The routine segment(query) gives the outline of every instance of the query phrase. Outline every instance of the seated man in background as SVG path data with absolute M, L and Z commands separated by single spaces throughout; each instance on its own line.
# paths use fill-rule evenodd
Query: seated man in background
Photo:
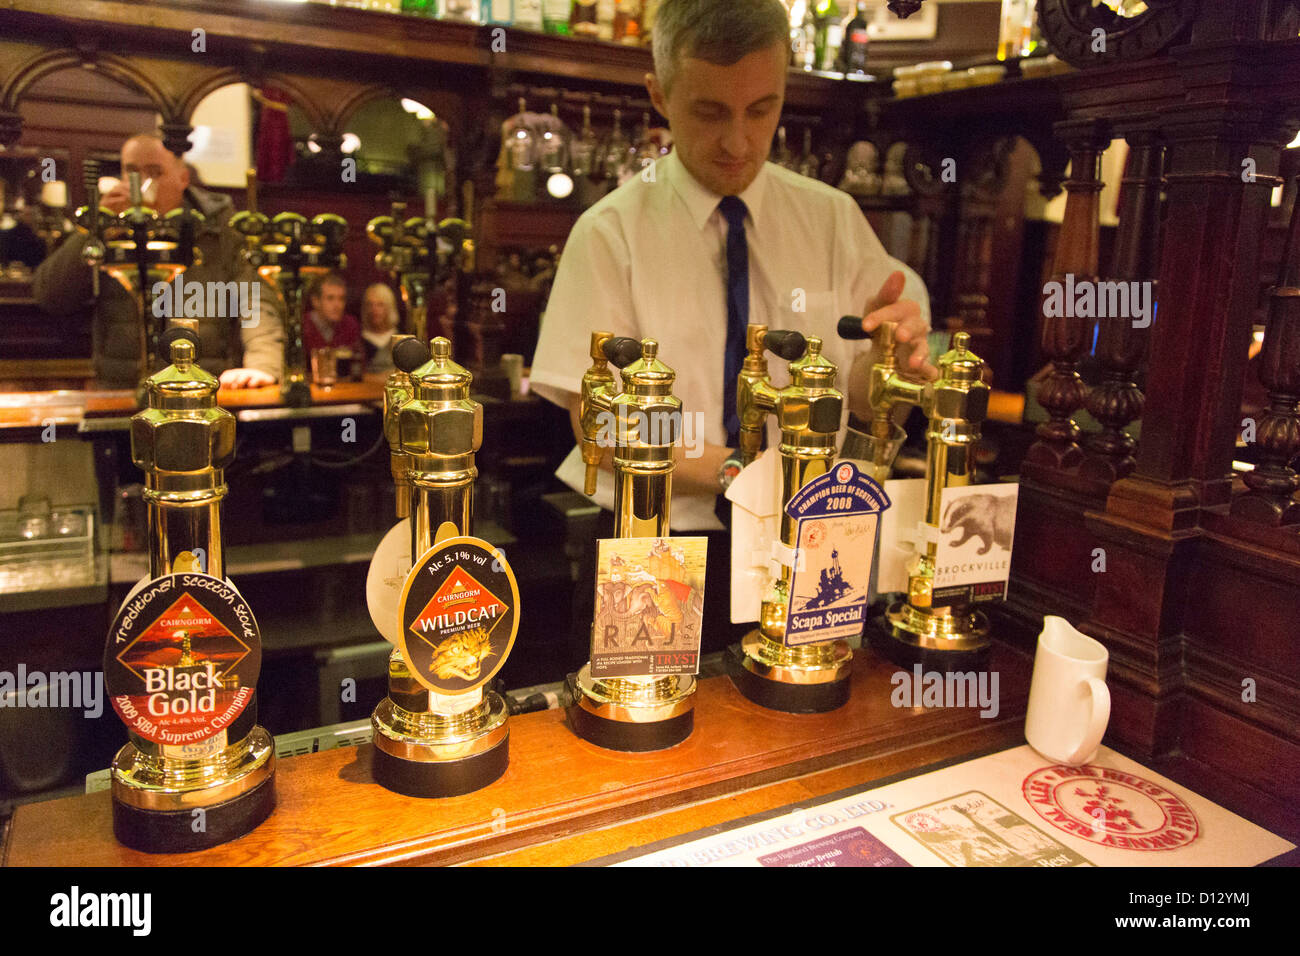
M 337 273 L 329 273 L 316 280 L 310 288 L 309 297 L 310 308 L 303 320 L 303 343 L 308 357 L 315 349 L 332 348 L 349 348 L 357 357 L 365 353 L 359 320 L 345 312 L 347 291 L 346 282 Z
M 366 288 L 362 303 L 363 336 L 367 355 L 366 372 L 371 373 L 384 373 L 393 369 L 391 348 L 393 335 L 398 327 L 399 315 L 395 297 L 391 288 L 383 283 L 375 283 Z
M 276 291 L 242 259 L 242 237 L 227 225 L 235 209 L 229 197 L 194 186 L 185 163 L 152 134 L 140 134 L 126 141 L 121 150 L 122 173 L 139 172 L 143 183 L 149 183 L 145 204 L 161 216 L 181 206 L 184 198 L 205 217 L 194 238 L 202 260 L 183 273 L 184 285 L 237 282 L 261 283 L 257 300 L 248 295 L 240 301 L 260 301 L 253 315 L 207 315 L 199 317 L 200 366 L 219 377 L 223 386 L 242 388 L 276 383 L 282 366 L 283 328 Z M 92 333 L 96 381 L 104 388 L 133 388 L 145 374 L 140 347 L 141 317 L 133 296 L 110 277 L 101 275 Z M 92 297 L 92 274 L 82 255 L 88 236 L 80 231 L 71 234 L 34 272 L 33 294 L 39 307 L 51 315 L 65 316 L 80 310 Z M 130 205 L 129 189 L 123 181 L 101 196 L 101 205 L 118 214 Z

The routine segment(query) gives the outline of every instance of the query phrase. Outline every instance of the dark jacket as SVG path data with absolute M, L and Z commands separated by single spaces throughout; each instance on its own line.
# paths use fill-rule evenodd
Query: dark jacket
M 280 301 L 273 285 L 257 277 L 255 270 L 241 259 L 242 237 L 227 225 L 234 209 L 229 197 L 191 186 L 187 191 L 194 207 L 206 217 L 195 239 L 202 260 L 184 273 L 184 283 L 260 281 L 260 313 L 245 327 L 238 316 L 199 316 L 200 365 L 214 375 L 233 367 L 251 367 L 280 379 L 283 359 L 283 326 Z M 110 277 L 102 273 L 92 332 L 95 374 L 99 384 L 106 387 L 133 388 L 141 378 L 141 319 L 133 295 Z M 64 316 L 79 310 L 92 298 L 91 270 L 81 257 L 87 236 L 79 231 L 69 236 L 36 270 L 33 276 L 33 294 L 39 306 L 50 315 Z

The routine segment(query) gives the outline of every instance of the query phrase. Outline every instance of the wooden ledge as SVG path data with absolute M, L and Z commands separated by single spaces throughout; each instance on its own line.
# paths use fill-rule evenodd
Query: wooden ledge
M 416 800 L 385 791 L 370 778 L 371 747 L 346 748 L 281 760 L 277 774 L 278 806 L 272 817 L 246 837 L 201 853 L 152 856 L 123 848 L 112 838 L 110 794 L 102 792 L 18 807 L 0 858 L 7 865 L 132 866 L 167 865 L 338 865 L 447 864 L 473 861 L 600 829 L 721 796 L 849 764 L 880 765 L 879 776 L 1020 741 L 1032 661 L 999 644 L 992 660 L 1000 683 L 998 716 L 981 719 L 977 708 L 930 709 L 893 707 L 890 677 L 898 669 L 865 650 L 855 653 L 852 697 L 845 707 L 829 714 L 798 716 L 767 711 L 742 698 L 726 677 L 703 680 L 698 690 L 695 733 L 676 749 L 650 754 L 620 754 L 601 750 L 572 735 L 558 710 L 512 717 L 510 767 L 498 782 L 473 794 L 445 800 Z

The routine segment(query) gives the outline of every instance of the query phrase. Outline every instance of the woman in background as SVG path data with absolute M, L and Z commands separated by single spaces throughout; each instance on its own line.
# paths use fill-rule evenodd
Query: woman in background
M 399 316 L 395 297 L 391 287 L 382 283 L 375 283 L 366 288 L 362 302 L 362 332 L 367 354 L 366 372 L 370 373 L 387 372 L 394 368 L 391 353 L 391 339 L 398 326 Z

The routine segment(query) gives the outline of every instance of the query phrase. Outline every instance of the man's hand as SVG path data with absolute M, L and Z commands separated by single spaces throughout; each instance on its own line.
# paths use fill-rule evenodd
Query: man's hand
M 115 185 L 110 190 L 101 194 L 100 205 L 118 215 L 130 206 L 130 196 L 128 184 L 117 180 Z
M 897 322 L 896 335 L 899 371 L 912 377 L 932 380 L 938 378 L 938 369 L 929 362 L 927 336 L 930 330 L 922 317 L 919 303 L 901 298 L 905 277 L 903 271 L 894 271 L 886 280 L 874 298 L 868 305 L 862 323 L 862 329 L 870 335 L 883 321 Z
M 239 389 L 240 388 L 253 388 L 271 385 L 276 381 L 274 377 L 258 370 L 249 368 L 233 368 L 223 371 L 220 375 L 220 383 L 222 387 Z

